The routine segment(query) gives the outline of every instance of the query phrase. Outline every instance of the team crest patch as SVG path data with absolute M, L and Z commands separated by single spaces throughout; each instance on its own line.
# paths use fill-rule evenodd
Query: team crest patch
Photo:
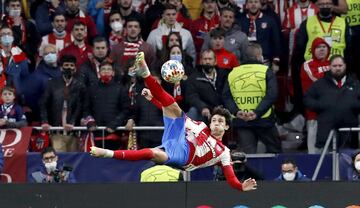
M 261 28 L 263 29 L 266 29 L 267 27 L 267 22 L 266 24 L 265 22 L 261 24 Z
M 224 58 L 223 61 L 224 64 L 227 65 L 229 64 L 229 60 L 226 58 Z
M 234 38 L 231 38 L 230 40 L 230 44 L 232 44 L 232 45 L 236 43 L 234 42 L 236 42 Z

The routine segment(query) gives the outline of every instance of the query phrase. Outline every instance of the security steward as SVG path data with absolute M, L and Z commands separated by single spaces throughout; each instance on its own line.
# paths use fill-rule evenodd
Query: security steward
M 277 92 L 278 94 L 276 77 L 269 67 L 263 64 L 262 50 L 260 45 L 255 43 L 250 43 L 245 54 L 245 62 L 240 66 L 233 69 L 228 77 L 228 81 L 225 85 L 223 93 L 223 98 L 226 109 L 227 108 L 235 115 L 236 119 L 233 120 L 233 130 L 237 145 L 237 150 L 252 154 L 257 152 L 257 144 L 259 140 L 265 144 L 266 148 L 266 152 L 273 153 L 277 153 L 281 152 L 281 145 L 275 125 L 273 105 L 277 98 Z

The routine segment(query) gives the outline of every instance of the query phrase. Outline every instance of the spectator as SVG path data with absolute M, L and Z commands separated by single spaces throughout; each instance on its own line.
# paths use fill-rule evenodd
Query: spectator
M 234 171 L 237 178 L 242 181 L 247 179 L 248 178 L 252 178 L 258 181 L 259 180 L 264 180 L 264 177 L 256 170 L 250 166 L 247 162 L 247 157 L 245 153 L 241 152 L 232 152 L 231 154 L 231 158 L 233 165 Z M 215 179 L 221 181 L 225 180 L 225 177 L 221 169 L 217 169 L 219 170 L 216 174 Z
M 51 23 L 53 28 L 55 28 L 49 34 L 42 37 L 42 41 L 40 46 L 39 49 L 39 55 L 42 56 L 44 55 L 41 53 L 42 49 L 45 45 L 52 44 L 56 46 L 57 52 L 59 52 L 72 43 L 73 39 L 70 33 L 67 33 L 65 29 L 66 29 L 66 24 L 67 26 L 65 15 L 62 13 L 55 13 L 53 16 L 52 23 Z
M 226 8 L 221 9 L 220 14 L 220 21 L 219 28 L 220 28 L 226 31 L 225 36 L 225 41 L 224 48 L 229 51 L 234 53 L 239 61 L 241 62 L 242 58 L 242 53 L 244 53 L 249 42 L 248 41 L 246 34 L 243 33 L 238 25 L 235 24 L 235 13 L 233 9 L 224 7 Z M 210 40 L 210 36 L 208 33 L 204 39 L 202 50 L 211 48 Z
M 106 126 L 105 138 L 101 138 L 102 134 L 95 133 L 95 137 L 99 137 L 101 140 L 97 139 L 96 143 L 98 146 L 102 146 L 102 139 L 106 139 L 105 146 L 112 149 L 126 148 L 128 144 L 121 144 L 128 141 L 122 141 L 119 147 L 119 142 L 120 138 L 116 129 L 119 126 L 125 125 L 127 130 L 132 130 L 134 123 L 134 121 L 130 112 L 130 102 L 128 93 L 124 87 L 113 80 L 115 74 L 112 63 L 109 61 L 103 61 L 101 64 L 99 73 L 100 77 L 98 83 L 87 88 L 84 110 L 84 118 L 86 118 L 84 124 L 88 126 L 89 130 L 94 130 L 95 125 L 102 126 Z M 94 119 L 95 122 L 87 123 L 86 122 Z
M 352 0 L 343 0 L 338 2 L 343 2 L 347 3 L 348 9 L 347 13 L 341 16 L 346 19 L 346 23 L 350 26 L 351 36 L 351 44 L 349 47 L 349 52 L 351 55 L 349 65 L 349 67 L 352 71 L 356 73 L 358 79 L 360 79 L 360 73 L 357 67 L 360 66 L 360 19 L 355 17 L 360 17 L 360 15 L 359 2 Z
M 0 175 L 2 173 L 4 165 L 4 158 L 2 146 L 2 143 L 0 143 Z
M 113 6 L 112 10 L 116 10 L 120 12 L 122 18 L 126 21 L 130 18 L 134 18 L 139 20 L 142 29 L 146 27 L 145 22 L 144 15 L 134 10 L 132 6 L 132 0 L 118 0 L 116 5 L 114 6 Z M 142 35 L 143 37 L 147 37 L 145 33 L 143 30 Z
M 129 61 L 135 58 L 136 54 L 140 51 L 144 52 L 146 56 L 146 60 L 152 68 L 156 60 L 155 56 L 155 52 L 152 46 L 145 42 L 144 41 L 141 36 L 141 29 L 139 20 L 135 18 L 129 18 L 125 24 L 126 34 L 123 40 L 118 44 L 113 46 L 110 55 L 115 62 L 115 68 L 120 70 L 120 75 L 126 75 L 127 67 L 131 65 L 129 65 Z
M 161 22 L 159 26 L 155 29 L 151 31 L 147 40 L 147 41 L 155 50 L 160 51 L 161 51 L 164 46 L 163 46 L 166 41 L 166 39 L 170 32 L 178 32 L 182 38 L 182 46 L 183 50 L 195 60 L 196 56 L 196 53 L 194 43 L 191 34 L 188 30 L 182 28 L 180 24 L 176 21 L 176 7 L 170 4 L 166 4 L 163 13 Z
M 330 64 L 328 60 L 330 52 L 330 46 L 326 43 L 324 39 L 320 38 L 317 38 L 313 41 L 311 51 L 312 49 L 313 58 L 307 61 L 302 65 L 301 74 L 301 82 L 302 86 L 303 94 L 305 94 L 312 84 L 317 80 L 323 77 L 325 72 L 329 70 L 329 64 Z M 315 146 L 316 138 L 317 126 L 316 113 L 310 111 L 306 109 L 305 113 L 305 117 L 307 121 L 306 125 L 307 127 L 307 138 L 308 154 L 315 154 L 316 152 Z
M 85 40 L 86 43 L 91 43 L 92 39 L 96 37 L 97 35 L 96 25 L 91 16 L 87 15 L 81 10 L 80 9 L 79 0 L 64 0 L 65 4 L 66 14 L 65 13 L 67 23 L 66 27 L 66 31 L 69 33 L 73 32 L 74 28 L 74 26 L 79 23 L 77 22 L 82 22 L 86 29 L 87 29 L 85 35 L 86 35 Z
M 333 4 L 332 0 L 317 0 L 316 5 L 319 9 L 317 15 L 309 17 L 301 23 L 298 33 L 296 35 L 296 43 L 292 57 L 291 72 L 294 88 L 294 97 L 295 109 L 301 113 L 303 110 L 303 105 L 300 78 L 300 68 L 304 61 L 308 60 L 312 57 L 311 52 L 311 45 L 313 40 L 318 37 L 324 38 L 331 48 L 330 55 L 336 54 L 340 54 L 347 59 L 347 52 L 345 53 L 346 46 L 349 45 L 350 37 L 349 28 L 343 18 L 337 16 L 332 12 Z
M 72 35 L 74 39 L 74 40 L 70 45 L 66 47 L 61 51 L 59 56 L 60 58 L 64 55 L 71 55 L 75 56 L 77 61 L 76 64 L 76 68 L 79 69 L 81 65 L 87 61 L 89 61 L 89 59 L 92 53 L 92 47 L 87 44 L 85 40 L 86 34 L 87 29 L 85 24 L 83 22 L 79 21 L 73 24 Z
M 245 16 L 244 14 L 240 20 L 239 25 L 244 33 L 247 34 L 249 41 L 259 43 L 263 51 L 264 63 L 270 66 L 272 70 L 276 73 L 279 69 L 280 55 L 281 55 L 280 28 L 271 17 L 260 11 L 261 5 L 260 0 L 247 0 L 246 2 L 247 12 Z
M 93 40 L 93 52 L 90 59 L 82 64 L 80 67 L 79 77 L 83 84 L 88 87 L 97 84 L 99 80 L 100 76 L 100 67 L 101 63 L 107 59 L 110 59 L 109 55 L 110 51 L 106 38 L 99 36 Z
M 98 30 L 99 35 L 104 36 L 106 35 L 106 28 L 105 26 L 108 21 L 110 15 L 111 9 L 112 3 L 113 5 L 113 0 L 90 0 L 87 5 L 87 11 L 90 16 L 95 20 L 96 26 L 97 32 Z
M 41 52 L 43 56 L 35 71 L 31 74 L 25 79 L 25 84 L 26 88 L 24 88 L 24 105 L 29 108 L 29 112 L 26 112 L 29 123 L 40 122 L 40 113 L 39 102 L 45 90 L 49 80 L 53 79 L 57 79 L 61 77 L 61 73 L 60 68 L 57 63 L 57 59 L 58 55 L 57 50 L 55 45 L 51 44 L 47 44 L 42 47 Z
M 155 0 L 153 4 L 145 11 L 145 17 L 146 25 L 144 29 L 142 26 L 143 34 L 144 34 L 143 38 L 146 39 L 152 29 L 152 25 L 154 25 L 154 22 L 161 18 L 164 8 L 164 4 L 168 3 L 167 2 L 166 0 Z
M 215 52 L 216 58 L 216 60 L 218 68 L 223 69 L 231 70 L 235 67 L 239 66 L 240 64 L 236 57 L 237 56 L 233 53 L 228 51 L 224 48 L 225 38 L 225 32 L 224 30 L 220 28 L 216 28 L 211 31 L 210 34 L 211 49 Z
M 23 91 L 24 85 L 23 80 L 29 75 L 28 60 L 25 53 L 14 43 L 14 38 L 13 31 L 7 26 L 3 25 L 0 30 L 1 41 L 0 44 L 1 50 L 0 71 L 3 71 L 6 75 L 1 77 L 0 83 L 1 87 L 5 85 L 5 76 L 6 78 L 6 84 L 15 87 L 16 91 L 16 95 L 20 100 L 20 104 L 22 101 Z
M 5 86 L 1 91 L 1 99 L 3 103 L 1 106 L 0 113 L 0 128 L 19 128 L 23 127 L 27 125 L 26 117 L 24 114 L 21 106 L 15 103 L 15 90 L 14 88 L 9 86 Z
M 193 37 L 196 50 L 197 53 L 199 54 L 204 41 L 204 38 L 208 32 L 217 27 L 218 27 L 219 23 L 219 13 L 218 15 L 216 0 L 202 0 L 202 9 L 201 16 L 197 19 L 192 22 L 190 29 L 192 36 Z
M 202 120 L 207 121 L 210 117 L 211 110 L 215 107 L 222 104 L 221 96 L 224 84 L 227 78 L 227 71 L 223 70 L 217 70 L 217 64 L 215 54 L 212 50 L 204 50 L 200 56 L 200 65 L 197 71 L 192 74 L 189 78 L 187 83 L 186 100 L 190 108 L 187 114 L 189 117 L 195 120 Z
M 59 152 L 65 152 L 76 151 L 78 146 L 77 145 L 78 140 L 73 134 L 72 130 L 75 125 L 79 124 L 80 114 L 81 114 L 84 91 L 84 85 L 74 76 L 76 71 L 76 58 L 71 55 L 63 55 L 60 59 L 60 64 L 62 75 L 62 77 L 50 80 L 47 85 L 40 102 L 40 114 L 42 125 L 42 130 L 49 131 L 51 126 L 61 126 L 65 129 L 62 135 L 59 131 L 51 136 L 52 145 L 55 150 Z
M 167 3 L 168 3 L 175 6 L 177 11 L 176 17 L 176 21 L 185 29 L 190 30 L 190 29 L 192 22 L 188 10 L 184 4 L 183 5 L 182 0 L 168 0 Z M 159 25 L 161 20 L 161 17 L 160 17 L 153 23 L 152 28 L 152 29 L 156 29 Z
M 288 40 L 288 45 L 287 43 L 289 50 L 289 67 L 291 67 L 290 61 L 292 56 L 295 44 L 295 35 L 299 28 L 301 23 L 309 17 L 314 15 L 318 12 L 318 8 L 316 7 L 314 3 L 309 0 L 298 0 L 298 1 L 294 3 L 291 7 L 286 10 L 286 15 L 282 23 L 282 27 L 284 35 L 286 40 Z
M 124 32 L 124 28 L 123 26 L 125 21 L 123 19 L 119 11 L 115 10 L 113 10 L 109 15 L 109 22 L 111 30 L 109 36 L 109 42 L 111 47 L 115 45 L 120 43 L 123 39 Z
M 163 126 L 162 111 L 153 104 L 147 100 L 141 94 L 142 88 L 146 87 L 144 83 L 138 79 L 136 80 L 135 91 L 136 91 L 135 95 L 136 117 L 135 115 L 136 121 L 137 126 Z M 161 141 L 162 133 L 161 131 L 138 131 L 137 134 L 139 149 L 146 148 L 150 148 L 155 147 L 161 145 Z M 154 76 L 161 85 L 161 78 L 158 74 Z
M 352 170 L 350 174 L 348 174 L 348 178 L 347 179 L 351 181 L 360 181 L 360 152 L 358 151 L 356 152 L 355 153 L 352 158 Z
M 228 76 L 228 80 L 225 84 L 223 95 L 224 96 L 223 100 L 226 106 L 236 117 L 233 122 L 234 132 L 237 136 L 237 150 L 247 153 L 256 153 L 258 140 L 260 140 L 265 144 L 267 152 L 272 153 L 277 153 L 281 152 L 281 145 L 275 125 L 273 105 L 277 97 L 277 84 L 276 79 L 272 71 L 267 66 L 262 64 L 262 51 L 260 45 L 251 42 L 248 47 L 245 54 L 245 62 L 240 66 L 233 69 Z
M 309 181 L 311 180 L 304 175 L 301 172 L 298 168 L 296 163 L 294 162 L 296 161 L 288 160 L 284 160 L 281 165 L 281 172 L 283 173 L 274 180 L 279 181 Z
M 333 55 L 330 59 L 330 70 L 325 76 L 314 83 L 311 86 L 305 95 L 304 100 L 305 105 L 311 110 L 317 113 L 318 129 L 317 134 L 317 138 L 315 146 L 317 148 L 323 148 L 329 134 L 332 129 L 337 129 L 343 127 L 349 127 L 358 126 L 358 115 L 360 111 L 359 99 L 360 97 L 360 83 L 347 74 L 345 61 L 343 57 L 339 55 Z M 356 142 L 357 138 L 351 138 L 351 132 L 345 132 L 340 134 L 337 141 L 340 147 L 355 147 L 356 144 L 351 142 Z
M 49 34 L 53 32 L 54 23 L 52 23 L 57 13 L 64 13 L 65 11 L 65 6 L 63 1 L 57 0 L 53 0 L 49 1 L 44 1 L 40 3 L 36 10 L 35 17 L 36 26 L 41 36 L 44 36 Z
M 31 176 L 30 182 L 35 183 L 74 183 L 77 181 L 76 180 L 72 172 L 72 167 L 64 165 L 57 161 L 59 161 L 59 159 L 56 152 L 54 148 L 50 147 L 48 147 L 42 151 L 41 155 L 42 159 L 42 163 L 37 171 L 31 173 L 32 178 Z
M 21 2 L 20 0 L 8 0 L 7 3 L 8 11 L 8 15 L 5 15 L 2 19 L 2 24 L 8 26 L 13 32 L 14 44 L 21 48 L 25 53 L 27 57 L 30 62 L 30 66 L 29 68 L 32 72 L 35 68 L 35 59 L 37 52 L 37 48 L 41 40 L 41 36 L 40 36 L 36 27 L 34 23 L 26 19 L 25 16 L 21 16 L 22 11 Z

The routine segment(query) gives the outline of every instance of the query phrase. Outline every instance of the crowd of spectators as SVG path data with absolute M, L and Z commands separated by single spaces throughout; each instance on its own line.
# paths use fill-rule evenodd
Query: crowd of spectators
M 259 140 L 265 144 L 265 152 L 274 153 L 282 152 L 281 137 L 278 132 L 278 126 L 290 121 L 296 115 L 304 115 L 307 121 L 307 128 L 302 129 L 308 140 L 308 153 L 318 153 L 323 146 L 330 129 L 349 125 L 356 126 L 360 109 L 359 102 L 359 71 L 356 67 L 359 62 L 360 11 L 354 0 L 343 0 L 249 0 L 243 1 L 221 0 L 200 0 L 192 6 L 190 2 L 178 0 L 157 0 L 153 1 L 131 0 L 42 0 L 30 1 L 30 5 L 22 5 L 21 0 L 7 0 L 1 9 L 0 46 L 0 82 L 2 102 L 0 124 L 2 128 L 40 125 L 45 132 L 52 126 L 62 126 L 64 131 L 51 131 L 51 143 L 56 151 L 77 151 L 79 147 L 79 134 L 73 130 L 74 126 L 85 126 L 92 131 L 98 126 L 106 126 L 104 133 L 94 131 L 94 138 L 106 138 L 106 142 L 95 143 L 113 149 L 126 148 L 126 137 L 134 126 L 162 126 L 161 111 L 144 100 L 140 93 L 145 84 L 140 80 L 128 76 L 128 68 L 132 66 L 137 52 L 143 51 L 152 72 L 163 86 L 176 100 L 190 118 L 207 122 L 213 107 L 223 105 L 233 113 L 234 121 L 226 142 L 234 149 L 248 153 L 257 153 Z M 178 60 L 184 65 L 186 74 L 180 83 L 171 84 L 161 80 L 161 66 L 168 60 Z M 137 132 L 139 148 L 152 147 L 160 144 L 161 132 Z M 354 140 L 339 143 L 357 149 L 359 147 Z M 116 126 L 125 126 L 126 131 L 117 131 Z M 243 54 L 253 54 L 249 58 Z

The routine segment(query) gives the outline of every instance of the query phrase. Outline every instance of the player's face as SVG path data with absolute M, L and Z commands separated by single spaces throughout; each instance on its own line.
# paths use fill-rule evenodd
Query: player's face
M 224 116 L 219 115 L 215 114 L 217 115 L 212 116 L 210 125 L 211 133 L 213 136 L 218 137 L 222 137 L 225 132 L 229 127 L 226 122 L 226 120 Z

